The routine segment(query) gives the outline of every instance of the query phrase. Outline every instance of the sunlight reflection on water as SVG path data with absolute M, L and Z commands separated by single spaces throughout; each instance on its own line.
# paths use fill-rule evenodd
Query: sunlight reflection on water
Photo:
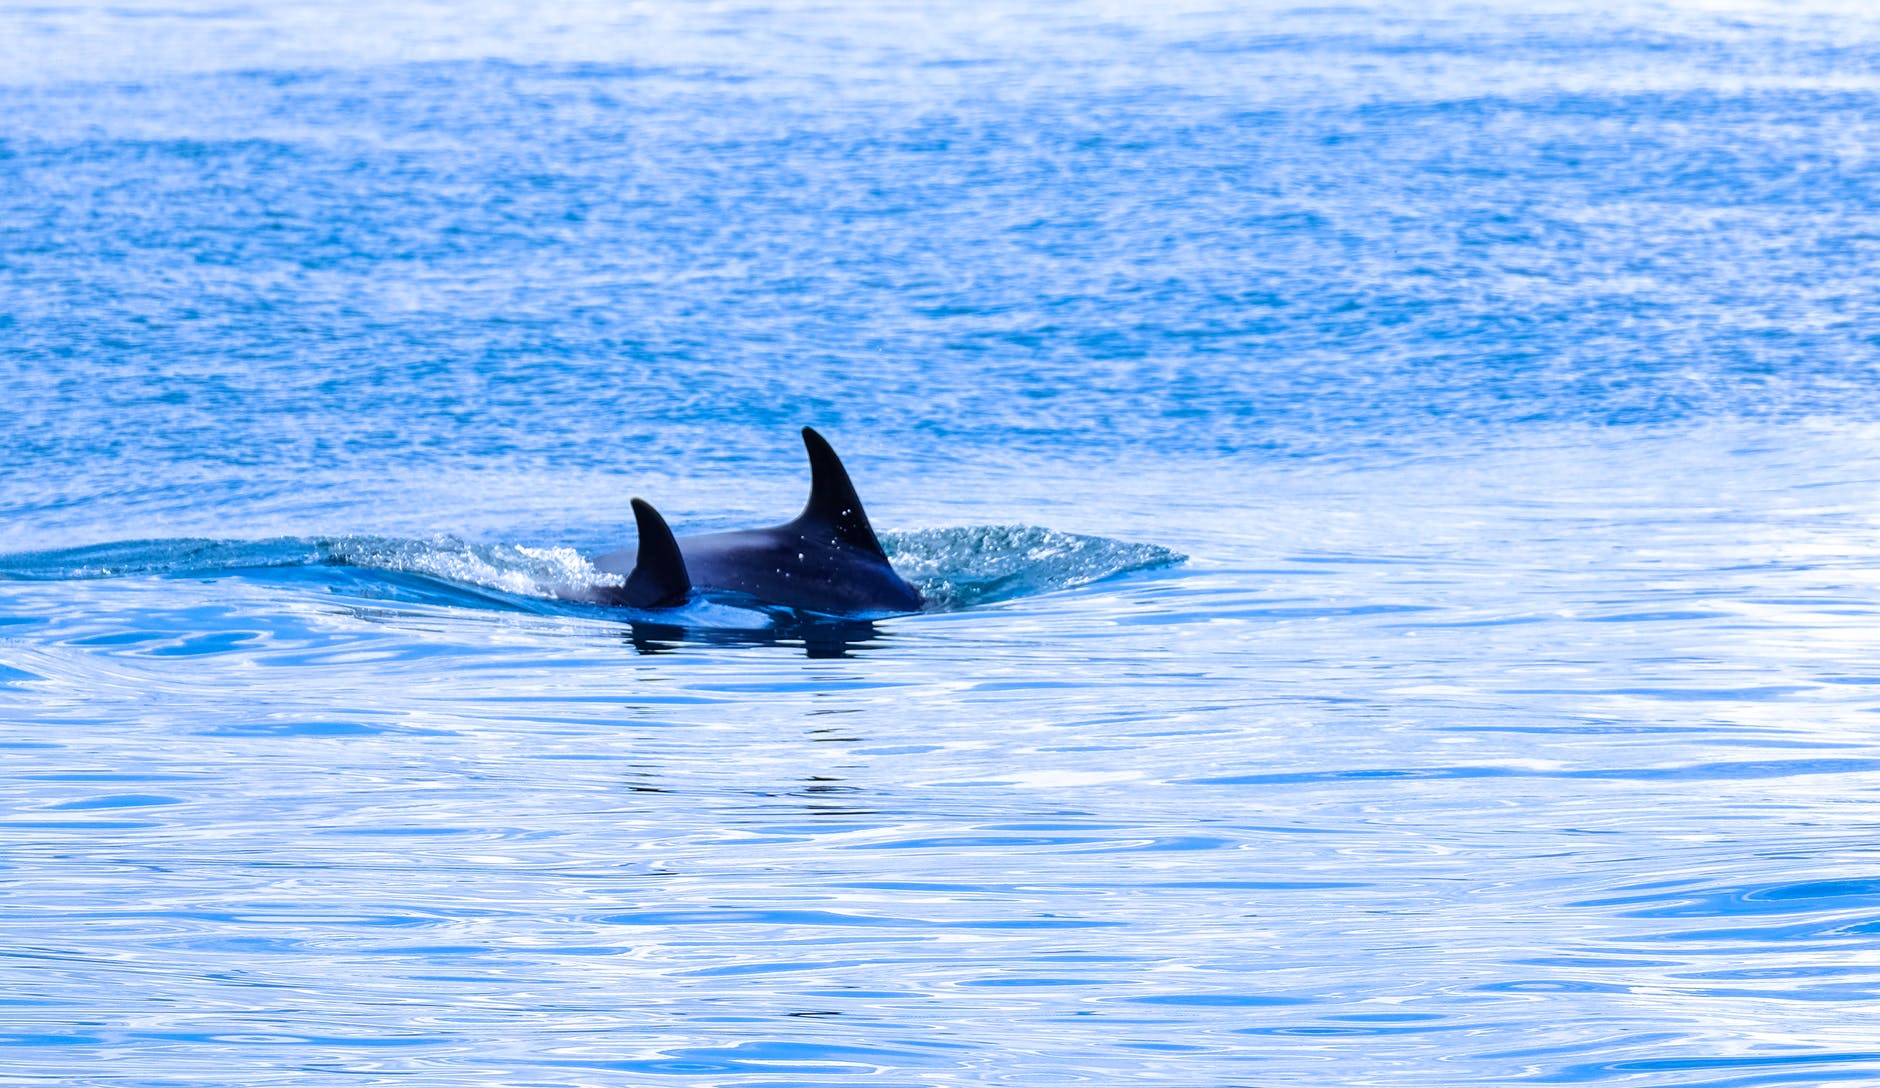
M 1863 1016 L 1880 988 L 1880 853 L 1874 846 L 1877 573 L 1870 272 L 1875 21 L 1857 7 L 1618 9 L 1593 18 L 1515 6 L 1321 9 L 619 7 L 400 9 L 294 4 L 224 10 L 140 4 L 1 10 L 0 399 L 11 412 L 0 472 L 0 1081 L 108 1084 L 878 1085 L 1815 1084 L 1876 1078 Z M 890 551 L 940 606 L 922 614 L 810 623 L 721 600 L 663 617 L 568 605 L 543 589 L 631 537 L 627 496 L 652 492 L 707 530 L 773 522 L 802 502 L 802 424 L 837 436 Z

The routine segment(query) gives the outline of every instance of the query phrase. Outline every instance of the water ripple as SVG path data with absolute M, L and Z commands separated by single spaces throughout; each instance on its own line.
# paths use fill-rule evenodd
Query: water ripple
M 1506 7 L 1142 5 L 560 5 L 550 20 L 495 7 L 127 4 L 0 7 L 0 743 L 0 1077 L 21 1083 L 690 1086 L 1808 1084 L 1873 1082 L 1880 853 L 1874 850 L 1879 575 L 1873 237 L 1880 21 L 1847 3 L 1617 6 L 1589 15 Z M 874 621 L 816 622 L 725 599 L 660 617 L 556 600 L 633 533 L 627 498 L 643 492 L 715 529 L 775 522 L 803 500 L 797 426 L 836 435 L 886 544 L 938 607 Z

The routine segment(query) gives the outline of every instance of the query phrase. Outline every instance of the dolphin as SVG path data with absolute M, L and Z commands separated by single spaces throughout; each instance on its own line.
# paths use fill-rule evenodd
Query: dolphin
M 809 500 L 795 520 L 768 528 L 676 537 L 656 508 L 638 497 L 631 500 L 638 533 L 637 547 L 603 554 L 590 561 L 601 572 L 627 575 L 623 586 L 595 586 L 584 596 L 598 603 L 642 609 L 670 608 L 684 604 L 695 590 L 740 593 L 766 603 L 808 612 L 835 615 L 917 611 L 924 603 L 919 592 L 892 569 L 841 461 L 829 443 L 811 427 L 801 429 L 810 462 L 811 484 Z

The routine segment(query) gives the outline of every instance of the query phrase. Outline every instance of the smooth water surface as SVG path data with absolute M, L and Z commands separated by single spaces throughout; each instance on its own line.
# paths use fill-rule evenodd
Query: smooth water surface
M 1880 1083 L 1880 304 L 1880 22 L 1855 5 L 1482 6 L 916 5 L 177 5 L 0 5 L 0 1084 L 145 1086 L 1506 1085 L 1758 1086 Z M 632 536 L 629 496 L 651 498 L 682 533 L 783 521 L 807 493 L 801 424 L 836 443 L 896 564 L 933 602 L 921 614 L 832 620 L 709 600 L 668 615 L 615 613 L 556 597 Z

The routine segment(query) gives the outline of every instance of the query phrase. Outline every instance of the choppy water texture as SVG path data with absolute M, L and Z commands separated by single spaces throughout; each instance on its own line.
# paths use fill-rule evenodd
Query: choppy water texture
M 1880 1084 L 1880 468 L 1880 23 L 1854 5 L 1497 6 L 861 5 L 190 5 L 0 5 L 0 1084 L 674 1086 Z M 624 616 L 554 598 L 595 553 L 630 541 L 629 495 L 650 497 L 683 533 L 777 522 L 802 503 L 801 424 L 836 441 L 897 563 L 935 602 L 921 615 L 833 622 L 709 602 L 672 617 Z

